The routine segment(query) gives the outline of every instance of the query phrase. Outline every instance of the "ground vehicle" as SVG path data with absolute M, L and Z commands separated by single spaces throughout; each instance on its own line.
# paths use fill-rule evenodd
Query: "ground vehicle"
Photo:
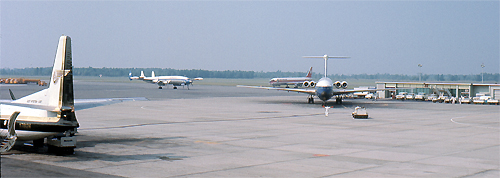
M 408 93 L 405 98 L 407 100 L 411 100 L 415 99 L 415 94 L 413 93 Z
M 396 96 L 396 100 L 404 100 L 407 93 L 408 92 L 399 92 L 398 96 L 397 94 Z
M 472 103 L 472 102 L 471 98 L 462 96 L 459 100 L 459 101 L 461 104 L 464 103 L 468 104 Z
M 437 95 L 436 94 L 432 94 L 427 97 L 427 101 L 432 101 L 437 100 Z
M 426 97 L 426 94 L 422 92 L 418 93 L 417 96 L 416 94 L 414 99 L 417 100 L 425 101 Z
M 365 98 L 368 99 L 377 99 L 377 98 L 376 94 L 372 93 L 370 93 L 366 95 Z

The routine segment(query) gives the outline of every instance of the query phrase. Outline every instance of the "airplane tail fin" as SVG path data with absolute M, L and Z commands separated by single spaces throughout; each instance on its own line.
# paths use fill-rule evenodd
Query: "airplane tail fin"
M 74 107 L 73 79 L 72 68 L 72 62 L 71 39 L 69 36 L 61 36 L 59 40 L 53 67 L 51 79 L 50 79 L 48 88 L 24 97 L 13 101 L 14 103 L 18 103 L 48 106 L 46 107 L 53 108 L 52 111 L 72 111 Z M 72 115 L 74 116 L 74 112 Z
M 129 80 L 139 79 L 140 78 L 136 76 L 132 76 L 132 72 L 130 70 L 129 75 Z
M 146 78 L 145 77 L 143 70 L 142 72 L 141 70 L 141 74 L 139 78 L 142 79 Z
M 312 66 L 306 76 L 308 78 L 312 78 L 312 68 L 313 68 Z
M 151 76 L 152 77 L 154 78 L 155 76 L 155 74 L 153 70 Z

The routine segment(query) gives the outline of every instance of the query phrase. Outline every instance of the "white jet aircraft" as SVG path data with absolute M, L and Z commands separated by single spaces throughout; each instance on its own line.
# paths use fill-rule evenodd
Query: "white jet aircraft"
M 135 76 L 134 77 L 130 71 L 129 75 L 129 79 L 132 80 L 136 79 L 145 81 L 145 82 L 157 84 L 158 85 L 158 89 L 162 89 L 165 85 L 171 84 L 173 85 L 173 89 L 177 89 L 178 86 L 187 86 L 188 91 L 189 89 L 189 85 L 192 85 L 193 81 L 189 78 L 184 76 L 155 76 L 155 74 L 153 70 L 150 78 L 145 76 L 143 71 L 141 71 L 141 75 L 139 77 Z M 197 77 L 199 78 L 194 78 L 194 80 L 203 80 L 203 78 Z
M 294 88 L 298 88 L 299 86 L 310 87 L 315 87 L 315 83 L 312 78 L 312 66 L 309 71 L 306 76 L 307 77 L 296 77 L 276 78 L 272 78 L 269 83 L 274 87 L 284 85 L 286 85 L 286 88 L 289 88 L 289 85 L 294 85 Z
M 314 89 L 298 88 L 280 88 L 270 87 L 254 86 L 250 86 L 238 85 L 237 87 L 253 88 L 273 90 L 291 91 L 308 94 L 309 95 L 308 99 L 308 103 L 314 103 L 314 96 L 316 96 L 323 101 L 324 106 L 329 99 L 336 95 L 336 103 L 341 105 L 342 101 L 342 95 L 356 92 L 373 91 L 388 90 L 386 89 L 368 89 L 360 90 L 346 89 L 349 84 L 345 81 L 339 82 L 341 81 L 332 82 L 332 80 L 327 77 L 327 60 L 332 58 L 341 59 L 345 59 L 350 57 L 336 56 L 331 56 L 326 55 L 322 56 L 304 56 L 304 58 L 324 58 L 325 68 L 325 76 L 319 80 L 316 84 Z
M 12 100 L 6 101 L 0 101 L 0 138 L 2 142 L 0 146 L 0 152 L 4 152 L 10 150 L 17 140 L 23 141 L 28 140 L 33 140 L 33 146 L 43 146 L 46 137 L 49 149 L 61 154 L 73 153 L 77 142 L 75 134 L 79 125 L 75 115 L 75 109 L 83 109 L 95 107 L 125 100 L 134 100 L 139 98 L 94 99 L 74 100 L 73 87 L 72 56 L 71 47 L 71 38 L 68 36 L 60 36 L 51 77 L 48 88 L 42 90 L 22 98 L 16 99 L 10 90 Z

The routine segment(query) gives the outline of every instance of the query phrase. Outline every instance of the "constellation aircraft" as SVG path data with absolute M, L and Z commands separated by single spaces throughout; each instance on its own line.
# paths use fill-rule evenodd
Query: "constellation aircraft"
M 304 58 L 323 58 L 324 60 L 325 69 L 324 70 L 325 76 L 318 81 L 313 89 L 303 88 L 280 88 L 270 87 L 254 86 L 250 86 L 238 85 L 237 87 L 253 88 L 273 90 L 291 91 L 308 94 L 309 95 L 308 99 L 308 103 L 314 103 L 314 96 L 317 96 L 323 103 L 324 106 L 328 100 L 335 96 L 337 105 L 342 103 L 342 95 L 357 92 L 373 91 L 388 90 L 386 89 L 355 89 L 357 90 L 351 89 L 347 89 L 348 83 L 345 81 L 340 82 L 340 81 L 333 82 L 330 78 L 327 77 L 327 59 L 345 59 L 351 57 L 337 56 L 329 56 L 325 54 L 324 56 L 304 56 Z
M 162 89 L 162 87 L 166 85 L 171 84 L 173 85 L 173 89 L 177 89 L 178 86 L 187 86 L 187 87 L 189 91 L 189 85 L 192 85 L 193 81 L 189 78 L 184 76 L 156 76 L 153 70 L 150 78 L 145 76 L 143 71 L 141 71 L 141 75 L 139 77 L 135 76 L 134 77 L 130 71 L 129 75 L 129 79 L 132 80 L 136 79 L 145 81 L 145 82 L 157 84 L 158 85 L 158 89 Z M 203 80 L 203 78 L 197 77 L 199 78 L 194 78 L 194 80 Z
M 312 80 L 312 66 L 309 71 L 306 76 L 307 77 L 296 77 L 276 78 L 272 78 L 269 83 L 274 87 L 284 85 L 286 85 L 286 88 L 289 88 L 289 85 L 294 85 L 294 88 L 298 88 L 299 86 L 310 87 L 314 87 L 316 83 Z
M 58 44 L 51 77 L 48 88 L 42 90 L 24 97 L 17 99 L 9 89 L 12 100 L 4 101 L 0 101 L 0 140 L 2 141 L 0 147 L 0 152 L 9 151 L 17 140 L 22 141 L 33 140 L 33 146 L 43 146 L 46 138 L 50 150 L 55 151 L 60 154 L 73 153 L 77 141 L 75 135 L 79 126 L 78 122 L 75 115 L 75 110 L 95 107 L 110 104 L 127 100 L 145 100 L 145 98 L 86 99 L 82 100 L 74 99 L 73 88 L 72 54 L 71 49 L 71 38 L 68 36 L 61 36 Z

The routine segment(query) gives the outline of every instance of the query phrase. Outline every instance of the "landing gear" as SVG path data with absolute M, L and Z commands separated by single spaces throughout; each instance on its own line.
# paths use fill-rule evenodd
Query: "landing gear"
M 162 86 L 159 86 L 158 89 L 162 89 Z
M 175 87 L 174 85 L 173 89 L 177 89 L 176 85 Z
M 340 96 L 336 98 L 336 104 L 342 104 L 342 97 Z
M 45 142 L 44 138 L 36 140 L 33 140 L 33 146 L 36 147 L 43 147 L 44 146 L 44 142 Z
M 314 104 L 314 99 L 312 95 L 311 94 L 309 98 L 308 96 L 308 104 Z

